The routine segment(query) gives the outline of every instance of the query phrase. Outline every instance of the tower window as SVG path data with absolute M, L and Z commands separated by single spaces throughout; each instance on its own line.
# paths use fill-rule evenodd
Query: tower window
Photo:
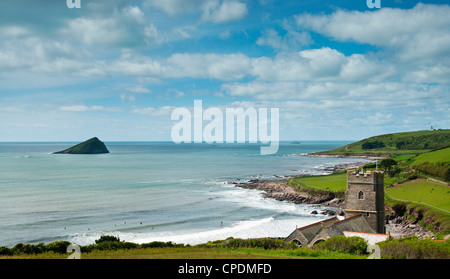
M 364 200 L 364 194 L 361 190 L 358 194 L 358 199 L 362 200 L 363 198 Z

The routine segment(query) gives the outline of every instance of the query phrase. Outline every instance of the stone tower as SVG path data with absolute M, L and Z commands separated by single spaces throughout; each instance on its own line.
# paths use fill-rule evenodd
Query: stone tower
M 347 188 L 345 198 L 345 217 L 347 218 L 353 215 L 358 214 L 362 214 L 376 233 L 385 233 L 384 191 L 384 174 L 380 171 L 372 171 L 366 172 L 355 170 L 349 170 L 347 173 Z

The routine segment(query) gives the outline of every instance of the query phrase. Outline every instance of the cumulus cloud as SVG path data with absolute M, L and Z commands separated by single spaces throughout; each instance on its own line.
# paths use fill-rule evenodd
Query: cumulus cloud
M 104 62 L 92 59 L 90 53 L 67 42 L 61 41 L 35 36 L 32 31 L 22 27 L 12 27 L 0 29 L 0 36 L 4 39 L 0 41 L 0 73 L 16 73 L 53 74 L 80 77 L 94 77 L 103 76 L 105 66 Z
M 180 54 L 176 53 L 167 58 L 160 60 L 154 60 L 148 57 L 124 55 L 115 64 L 114 68 L 121 72 L 130 75 L 134 75 L 161 78 L 211 78 L 221 80 L 231 80 L 240 79 L 246 76 L 250 72 L 251 64 L 251 59 L 242 54 L 225 54 L 221 55 L 217 54 Z
M 241 2 L 235 1 L 223 1 L 222 3 L 219 1 L 209 1 L 204 4 L 203 8 L 203 12 L 202 19 L 205 21 L 210 21 L 215 23 L 219 23 L 239 20 L 245 17 L 248 12 L 246 4 Z
M 192 0 L 188 1 L 184 0 L 144 0 L 144 6 L 148 6 L 157 8 L 162 10 L 170 16 L 176 16 L 194 11 L 196 9 L 208 0 Z
M 68 27 L 60 31 L 64 34 L 70 34 L 86 45 L 112 46 L 123 47 L 131 47 L 149 45 L 156 40 L 158 33 L 157 29 L 152 23 L 148 23 L 142 10 L 136 6 L 124 6 L 120 11 L 115 11 L 108 16 L 101 16 L 81 17 L 68 21 Z
M 393 50 L 400 59 L 407 60 L 419 59 L 433 57 L 439 57 L 450 54 L 448 46 L 450 43 L 450 31 L 448 27 L 450 24 L 450 5 L 430 5 L 418 3 L 413 9 L 403 9 L 385 8 L 374 11 L 368 11 L 364 12 L 339 10 L 329 15 L 321 15 L 303 14 L 296 16 L 296 20 L 299 27 L 312 30 L 340 41 L 351 41 L 383 47 Z
M 59 108 L 61 111 L 70 112 L 77 112 L 96 111 L 102 111 L 117 112 L 122 111 L 122 109 L 117 107 L 107 107 L 96 105 L 89 106 L 83 105 L 73 105 L 69 106 L 62 106 Z
M 144 0 L 144 6 L 154 7 L 160 9 L 170 16 L 172 17 L 195 12 L 201 14 L 201 19 L 206 22 L 220 23 L 239 20 L 243 18 L 248 14 L 247 5 L 239 1 L 231 0 L 193 0 L 189 1 L 181 0 Z

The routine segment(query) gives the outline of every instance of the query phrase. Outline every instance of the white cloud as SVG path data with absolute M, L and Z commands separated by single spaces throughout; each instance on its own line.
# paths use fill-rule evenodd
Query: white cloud
M 201 14 L 201 19 L 207 22 L 220 23 L 239 20 L 243 18 L 248 14 L 247 5 L 239 1 L 231 0 L 188 0 L 190 1 L 182 0 L 144 0 L 144 6 L 154 7 L 162 10 L 168 15 L 172 17 L 196 12 Z
M 112 64 L 112 71 L 117 71 L 128 75 L 152 77 L 160 79 L 169 78 L 175 79 L 182 78 L 208 78 L 220 80 L 239 80 L 250 75 L 264 81 L 338 81 L 344 82 L 353 81 L 381 81 L 394 75 L 395 71 L 393 66 L 380 61 L 373 57 L 357 54 L 347 56 L 336 50 L 325 47 L 318 49 L 311 49 L 298 52 L 282 53 L 273 58 L 266 57 L 252 58 L 240 53 L 226 54 L 176 53 L 165 59 L 154 60 L 148 57 L 125 54 Z
M 448 102 L 446 97 L 448 86 L 436 85 L 428 85 L 394 82 L 370 83 L 319 82 L 304 82 L 282 81 L 276 82 L 254 81 L 246 83 L 227 83 L 221 86 L 221 92 L 225 95 L 238 98 L 249 97 L 259 101 L 282 102 L 287 101 L 299 102 L 306 105 L 302 109 L 309 111 L 315 109 L 318 111 L 343 111 L 352 110 L 367 111 L 375 109 L 378 110 L 414 110 L 429 107 L 436 108 L 440 106 L 448 106 Z
M 77 112 L 96 111 L 102 111 L 117 112 L 122 111 L 122 109 L 117 107 L 107 107 L 96 105 L 91 106 L 81 105 L 73 105 L 69 106 L 61 106 L 59 109 L 59 110 L 67 112 Z
M 171 115 L 172 111 L 176 108 L 172 106 L 164 106 L 159 108 L 151 107 L 139 108 L 135 108 L 130 112 L 134 113 L 147 116 L 166 116 Z
M 253 70 L 252 74 L 262 80 L 273 81 L 338 81 L 342 82 L 355 81 L 379 81 L 394 75 L 395 72 L 392 66 L 380 61 L 373 57 L 357 54 L 346 56 L 342 53 L 334 49 L 325 47 L 318 49 L 311 49 L 295 52 L 279 54 L 273 59 L 266 57 L 256 58 L 252 60 Z
M 182 0 L 144 0 L 144 6 L 147 5 L 151 7 L 155 7 L 160 9 L 170 16 L 176 16 L 194 11 L 196 9 L 201 6 L 205 2 L 210 0 L 188 0 L 190 1 Z
M 312 30 L 331 37 L 341 41 L 352 41 L 370 44 L 376 46 L 385 47 L 395 51 L 396 55 L 402 60 L 427 59 L 431 56 L 434 57 L 441 57 L 450 54 L 450 50 L 447 45 L 450 45 L 450 30 L 448 27 L 450 24 L 450 5 L 428 5 L 419 3 L 413 9 L 402 9 L 384 8 L 373 11 L 368 11 L 364 12 L 339 10 L 329 15 L 318 15 L 304 14 L 296 16 L 297 24 L 301 27 Z
M 225 1 L 221 2 L 217 0 L 213 0 L 206 2 L 203 6 L 203 11 L 202 20 L 216 23 L 220 23 L 239 20 L 245 17 L 248 12 L 246 4 L 238 1 Z
M 284 21 L 282 25 L 285 33 L 284 35 L 280 34 L 279 32 L 272 28 L 267 29 L 263 31 L 262 36 L 258 39 L 256 43 L 261 46 L 267 45 L 271 47 L 277 51 L 297 51 L 306 46 L 311 44 L 312 40 L 310 34 L 307 32 L 299 32 L 292 27 L 288 22 L 289 21 Z
M 80 17 L 69 21 L 66 28 L 62 29 L 61 33 L 73 36 L 86 45 L 112 46 L 125 47 L 131 47 L 149 45 L 157 39 L 158 32 L 155 26 L 147 21 L 141 9 L 135 6 L 126 6 L 119 11 L 115 11 L 108 16 L 102 16 Z
M 151 90 L 147 88 L 142 86 L 143 85 L 139 85 L 137 86 L 126 88 L 127 91 L 140 94 L 150 94 L 152 92 Z
M 160 78 L 212 78 L 222 80 L 232 80 L 244 78 L 250 72 L 251 66 L 251 59 L 242 54 L 185 54 L 174 54 L 165 59 L 159 60 L 154 60 L 148 57 L 124 55 L 116 62 L 113 68 L 120 72 L 130 75 L 144 76 Z

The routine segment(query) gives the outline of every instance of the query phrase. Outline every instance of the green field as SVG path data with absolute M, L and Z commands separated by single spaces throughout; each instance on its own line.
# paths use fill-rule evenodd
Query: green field
M 430 152 L 425 153 L 420 155 L 415 158 L 413 158 L 413 162 L 410 164 L 413 166 L 428 162 L 429 163 L 450 162 L 450 147 Z
M 342 172 L 344 173 L 330 174 L 332 175 L 310 176 L 306 177 L 294 178 L 292 180 L 294 183 L 298 183 L 305 187 L 313 188 L 316 189 L 327 190 L 335 192 L 340 191 L 346 191 L 346 184 L 347 176 L 346 172 Z
M 391 197 L 397 200 L 405 201 L 409 201 L 417 203 L 421 203 L 435 208 L 450 212 L 450 187 L 438 183 L 417 179 L 419 180 L 410 181 L 399 185 L 395 187 L 387 188 L 386 193 Z

